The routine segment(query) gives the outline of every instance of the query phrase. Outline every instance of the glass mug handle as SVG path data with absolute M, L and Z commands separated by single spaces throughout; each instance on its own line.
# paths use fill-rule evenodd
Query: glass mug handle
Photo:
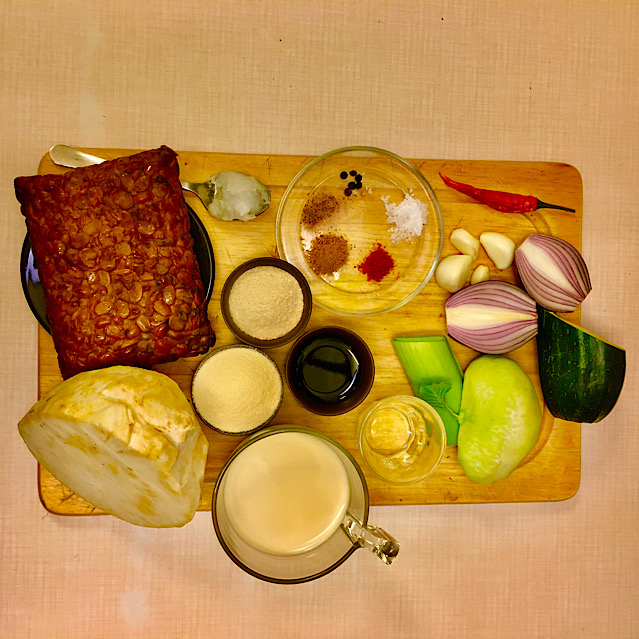
M 341 525 L 350 539 L 354 544 L 367 549 L 381 559 L 385 564 L 390 565 L 398 555 L 400 546 L 398 542 L 392 536 L 382 529 L 374 526 L 365 526 L 360 523 L 351 515 L 347 512 Z

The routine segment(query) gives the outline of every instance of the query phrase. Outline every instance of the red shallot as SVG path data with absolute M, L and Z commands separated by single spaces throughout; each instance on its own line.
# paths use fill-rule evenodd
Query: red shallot
M 451 296 L 447 301 L 445 307 L 448 334 L 457 341 L 481 353 L 492 354 L 501 354 L 513 351 L 534 338 L 537 333 L 537 315 L 535 302 L 523 290 L 509 283 L 500 281 L 484 281 L 470 286 Z
M 560 312 L 573 311 L 585 298 L 591 290 L 591 284 L 588 269 L 579 251 L 568 242 L 559 238 L 542 234 L 532 234 L 515 250 L 515 262 L 518 273 L 524 287 L 530 296 L 541 306 L 551 311 Z

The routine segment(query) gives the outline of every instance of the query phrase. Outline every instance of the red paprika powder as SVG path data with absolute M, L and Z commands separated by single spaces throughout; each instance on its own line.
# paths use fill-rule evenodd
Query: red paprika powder
M 383 246 L 378 243 L 373 251 L 367 256 L 363 262 L 356 267 L 361 272 L 366 275 L 368 281 L 380 282 L 383 278 L 391 272 L 395 265 L 393 258 Z

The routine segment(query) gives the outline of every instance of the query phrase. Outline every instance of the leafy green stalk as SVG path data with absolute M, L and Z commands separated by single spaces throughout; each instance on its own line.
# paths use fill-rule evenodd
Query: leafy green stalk
M 394 337 L 392 341 L 396 353 L 405 372 L 414 394 L 428 403 L 438 412 L 444 424 L 449 445 L 456 445 L 459 426 L 459 414 L 461 403 L 463 374 L 445 335 L 427 335 L 425 336 Z

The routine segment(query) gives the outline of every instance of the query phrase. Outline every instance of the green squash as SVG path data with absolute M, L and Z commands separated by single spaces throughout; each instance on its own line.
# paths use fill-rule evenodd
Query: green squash
M 541 427 L 542 413 L 538 396 L 530 379 L 517 362 L 501 355 L 483 355 L 472 361 L 465 370 L 462 394 L 458 440 L 458 460 L 465 474 L 473 481 L 484 484 L 489 484 L 505 479 L 515 470 L 538 441 Z
M 608 415 L 616 403 L 624 383 L 626 364 L 626 354 L 624 349 L 617 347 L 551 312 L 538 306 L 538 319 L 539 329 L 537 337 L 538 360 L 540 380 L 545 402 L 553 416 L 564 420 L 587 423 L 596 423 Z

